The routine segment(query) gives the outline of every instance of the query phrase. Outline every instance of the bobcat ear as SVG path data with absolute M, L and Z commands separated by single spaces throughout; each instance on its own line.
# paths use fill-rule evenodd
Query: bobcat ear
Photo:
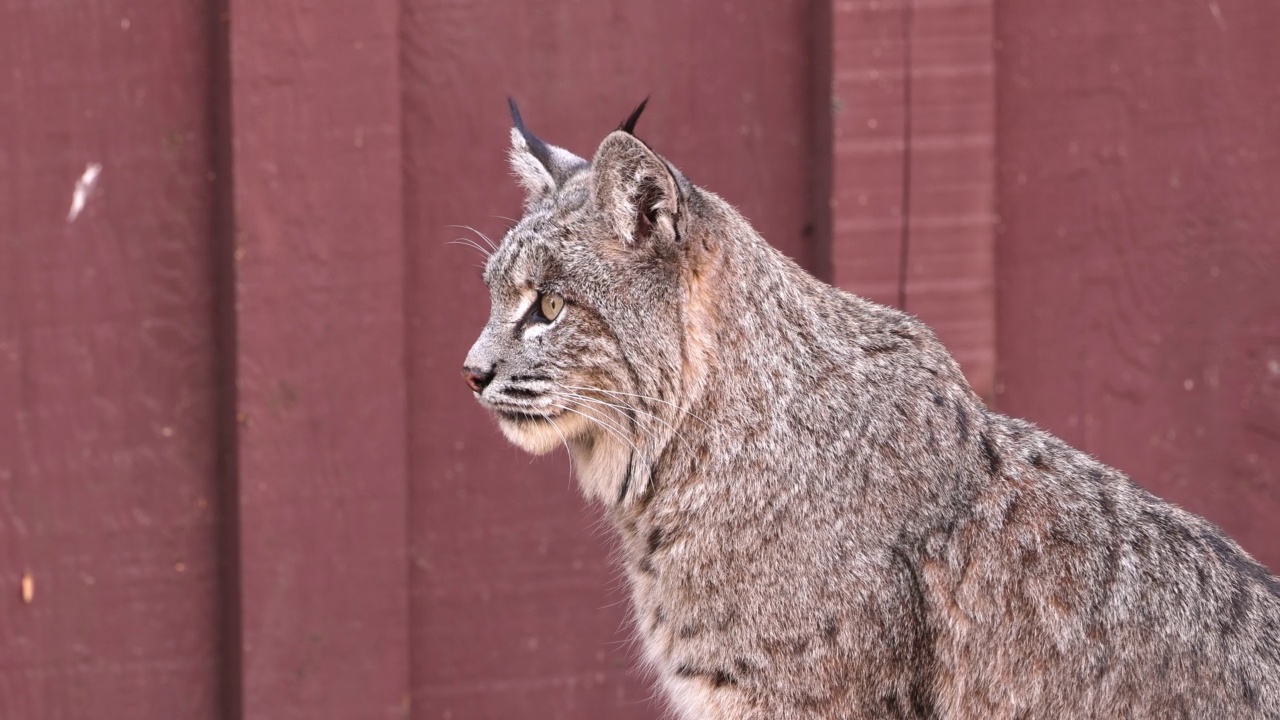
M 546 143 L 532 134 L 525 126 L 515 101 L 508 97 L 513 124 L 509 157 L 512 171 L 526 191 L 526 207 L 531 206 L 556 191 L 566 179 L 588 167 L 587 161 L 563 149 Z
M 628 131 L 618 130 L 607 136 L 598 149 L 592 161 L 594 181 L 593 188 L 596 201 L 614 228 L 616 235 L 627 245 L 673 245 L 679 240 L 676 223 L 681 209 L 681 190 L 673 171 L 664 160 Z

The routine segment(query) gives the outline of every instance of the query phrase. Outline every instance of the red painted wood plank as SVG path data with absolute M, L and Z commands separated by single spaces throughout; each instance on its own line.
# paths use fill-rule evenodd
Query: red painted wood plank
M 915 0 L 910 5 L 910 169 L 904 307 L 927 322 L 959 362 L 974 389 L 989 400 L 992 396 L 995 370 L 994 230 L 995 158 L 994 10 L 992 0 Z
M 1272 569 L 1280 569 L 1280 534 L 1273 519 L 1280 510 L 1280 283 L 1280 206 L 1275 202 L 1280 173 L 1280 48 L 1271 36 L 1280 23 L 1280 6 L 1268 0 L 1228 0 L 1180 5 L 1086 0 L 1072 3 L 1003 3 L 997 18 L 1000 69 L 999 137 L 999 391 L 1000 407 L 1033 419 L 1131 474 L 1139 483 L 1220 523 Z
M 201 4 L 151 0 L 90 0 L 74 3 L 0 3 L 0 396 L 0 718 L 224 718 L 219 690 L 221 599 L 217 533 L 220 523 L 214 437 L 216 406 L 212 321 L 210 135 L 208 11 Z M 73 190 L 91 165 L 100 167 L 72 220 Z
M 398 38 L 398 2 L 386 0 L 344 6 L 308 0 L 266 3 L 233 0 L 230 4 L 231 127 L 234 133 L 235 268 L 238 436 L 239 711 L 246 720 L 400 718 L 407 714 L 408 649 L 403 251 Z
M 833 140 L 831 278 L 838 286 L 878 302 L 900 306 L 929 323 L 961 364 L 977 392 L 990 397 L 994 375 L 994 84 L 992 0 L 844 0 L 832 4 L 832 55 Z
M 904 188 L 907 159 L 904 151 L 907 129 L 905 72 L 907 66 L 906 17 L 901 3 L 860 0 L 832 2 L 832 58 L 833 166 L 830 208 L 832 214 L 831 281 L 840 287 L 880 303 L 898 305 L 901 295 L 905 207 Z
M 532 130 L 587 157 L 643 96 L 654 96 L 637 132 L 697 182 L 737 204 L 771 242 L 805 262 L 812 262 L 805 227 L 812 223 L 810 4 L 794 0 L 760 4 L 573 2 L 487 4 L 442 0 L 411 0 L 405 5 L 406 137 L 410 315 L 414 652 L 414 717 L 639 718 L 663 715 L 628 640 L 626 594 L 607 555 L 611 540 L 579 498 L 562 454 L 532 462 L 505 441 L 459 380 L 458 367 L 488 314 L 488 298 L 475 266 L 480 256 L 447 242 L 468 232 L 447 226 L 467 223 L 497 238 L 521 205 L 505 159 L 509 126 L 504 95 L 515 93 Z

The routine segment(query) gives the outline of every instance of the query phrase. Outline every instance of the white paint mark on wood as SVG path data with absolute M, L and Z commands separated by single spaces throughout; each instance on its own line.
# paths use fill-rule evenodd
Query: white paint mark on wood
M 1213 15 L 1216 22 L 1223 33 L 1227 31 L 1226 23 L 1217 0 L 1208 0 L 1208 5 L 1210 10 Z
M 71 205 L 67 218 L 68 223 L 74 222 L 82 212 L 100 174 L 103 167 L 97 163 L 89 163 L 81 177 L 77 181 L 73 193 Z

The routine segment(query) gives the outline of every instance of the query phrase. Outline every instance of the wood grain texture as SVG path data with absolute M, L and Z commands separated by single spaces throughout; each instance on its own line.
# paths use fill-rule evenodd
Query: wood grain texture
M 907 222 L 903 302 L 904 308 L 927 322 L 959 362 L 974 390 L 991 400 L 995 373 L 994 227 L 995 181 L 995 104 L 994 9 L 992 0 L 914 0 L 910 5 L 910 130 L 908 144 Z
M 497 239 L 521 205 L 506 163 L 508 120 L 504 95 L 514 93 L 533 132 L 586 157 L 647 93 L 653 97 L 637 132 L 696 182 L 735 203 L 776 246 L 809 263 L 810 188 L 810 8 L 797 0 L 756 5 L 573 1 L 502 5 L 442 0 L 409 0 L 404 18 L 409 284 L 414 647 L 413 706 L 416 718 L 657 718 L 662 711 L 628 641 L 626 593 L 607 553 L 613 539 L 580 500 L 563 454 L 533 461 L 508 445 L 457 376 L 462 360 L 488 316 L 489 303 L 476 266 L 483 258 L 448 241 L 470 232 L 448 226 L 468 223 Z
M 248 720 L 405 718 L 409 664 L 405 509 L 407 496 L 404 355 L 404 265 L 397 1 L 380 0 L 341 7 L 313 0 L 264 3 L 234 0 L 230 4 L 230 55 L 235 217 L 235 261 L 238 525 L 240 716 Z
M 981 395 L 990 396 L 994 377 L 994 178 L 995 108 L 993 44 L 993 7 L 990 0 L 837 0 L 832 6 L 832 82 L 833 140 L 831 278 L 836 285 L 881 303 L 902 307 L 927 322 L 961 363 L 971 384 Z
M 1280 47 L 1272 37 L 1280 22 L 1280 6 L 1269 0 L 1234 0 L 1173 4 L 1125 0 L 1002 4 L 997 18 L 999 87 L 998 394 L 1000 408 L 1036 421 L 1126 472 L 1148 488 L 1219 523 L 1270 568 L 1280 570 L 1280 533 L 1273 519 L 1280 510 L 1280 230 Z
M 219 687 L 220 611 L 212 310 L 209 103 L 204 83 L 208 70 L 209 17 L 202 4 L 151 0 L 88 0 L 84 2 L 0 2 L 0 718 L 45 720 L 224 717 Z M 69 221 L 74 187 L 92 163 L 101 167 L 73 221 Z
M 832 54 L 833 172 L 830 203 L 833 219 L 831 281 L 837 286 L 882 304 L 899 305 L 903 284 L 902 261 L 906 209 L 904 191 L 907 168 L 905 141 L 907 134 L 907 20 L 903 3 L 861 0 L 833 1 Z

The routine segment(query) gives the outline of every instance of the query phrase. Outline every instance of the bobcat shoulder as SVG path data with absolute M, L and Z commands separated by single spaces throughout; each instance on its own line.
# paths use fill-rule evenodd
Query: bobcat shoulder
M 645 657 L 680 717 L 753 719 L 866 718 L 1280 718 L 1280 582 L 1210 523 L 1148 494 L 1121 474 L 1033 426 L 986 409 L 931 331 L 914 318 L 824 285 L 769 246 L 731 206 L 691 181 L 632 134 L 636 116 L 605 138 L 590 161 L 539 140 L 525 128 L 513 106 L 512 167 L 527 192 L 524 215 L 486 263 L 492 316 L 465 361 L 464 378 L 509 439 L 532 453 L 568 449 L 585 495 L 603 504 L 619 538 Z

